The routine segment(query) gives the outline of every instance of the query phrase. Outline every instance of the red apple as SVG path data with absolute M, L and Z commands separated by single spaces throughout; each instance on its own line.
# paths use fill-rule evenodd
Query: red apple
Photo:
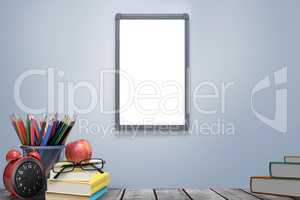
M 90 144 L 87 140 L 81 139 L 67 144 L 66 147 L 65 151 L 65 155 L 68 161 L 72 161 L 77 163 L 83 160 L 90 159 L 92 155 L 92 148 Z

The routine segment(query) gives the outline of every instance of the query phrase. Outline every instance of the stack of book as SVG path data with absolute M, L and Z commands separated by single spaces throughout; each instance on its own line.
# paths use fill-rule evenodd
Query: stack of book
M 283 162 L 269 162 L 269 176 L 265 177 L 251 177 L 250 182 L 250 186 L 251 192 L 265 194 L 279 195 L 283 196 L 300 197 L 300 156 L 285 156 Z
M 50 173 L 50 177 L 47 181 L 46 200 L 94 200 L 98 199 L 104 195 L 108 190 L 107 188 L 110 180 L 110 174 L 107 172 L 101 173 L 97 171 L 86 171 L 78 169 L 72 172 L 64 173 L 60 174 L 55 180 L 54 177 L 57 174 L 53 172 Z

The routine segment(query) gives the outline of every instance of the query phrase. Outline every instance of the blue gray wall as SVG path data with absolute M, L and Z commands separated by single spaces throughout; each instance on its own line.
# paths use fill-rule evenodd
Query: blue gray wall
M 113 69 L 114 61 L 114 13 L 190 13 L 190 51 L 191 89 L 195 88 L 200 82 L 209 81 L 220 88 L 223 82 L 235 82 L 226 94 L 226 109 L 224 114 L 220 110 L 220 104 L 210 99 L 198 103 L 205 109 L 219 108 L 217 114 L 201 114 L 191 104 L 191 120 L 212 124 L 217 118 L 226 123 L 233 123 L 235 128 L 235 135 L 200 134 L 195 130 L 186 135 L 180 133 L 170 136 L 160 136 L 156 133 L 142 134 L 134 138 L 129 135 L 121 136 L 99 130 L 93 124 L 89 131 L 79 130 L 78 123 L 69 140 L 86 138 L 93 144 L 94 156 L 103 157 L 107 162 L 107 168 L 112 174 L 112 186 L 141 187 L 171 187 L 175 186 L 196 187 L 247 187 L 251 175 L 267 175 L 267 162 L 282 159 L 285 154 L 300 154 L 299 141 L 299 95 L 298 86 L 300 67 L 299 53 L 300 41 L 300 2 L 296 0 L 281 1 L 277 0 L 229 0 L 225 1 L 209 0 L 110 0 L 92 0 L 88 1 L 72 0 L 28 1 L 0 0 L 0 28 L 1 104 L 0 123 L 1 129 L 0 168 L 1 172 L 5 165 L 4 155 L 8 149 L 20 145 L 8 119 L 9 114 L 16 112 L 23 113 L 14 101 L 13 90 L 15 81 L 20 74 L 29 69 L 46 69 L 50 67 L 64 71 L 64 77 L 55 76 L 55 82 L 69 82 L 88 81 L 99 89 L 99 71 L 103 69 Z M 288 65 L 288 133 L 281 133 L 269 127 L 257 119 L 251 110 L 250 103 L 251 90 L 257 82 L 285 65 Z M 35 76 L 23 83 L 21 96 L 24 102 L 35 108 L 47 105 L 46 77 Z M 274 114 L 274 87 L 265 93 L 258 95 L 254 103 L 258 110 L 271 116 Z M 113 123 L 114 115 L 101 112 L 99 103 L 93 112 L 79 117 L 94 124 L 106 126 Z M 103 97 L 106 108 L 114 108 L 114 79 L 108 76 L 104 82 L 104 90 L 98 93 L 99 99 Z M 75 96 L 75 103 L 82 107 L 88 105 L 89 97 L 86 90 L 79 90 Z M 57 110 L 57 94 L 54 94 L 55 106 Z

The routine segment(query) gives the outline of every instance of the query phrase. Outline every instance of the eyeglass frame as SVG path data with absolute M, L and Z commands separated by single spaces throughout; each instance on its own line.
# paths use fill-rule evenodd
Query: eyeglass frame
M 52 178 L 56 179 L 62 173 L 66 173 L 74 171 L 76 167 L 80 167 L 83 170 L 88 171 L 92 171 L 96 170 L 102 174 L 103 173 L 105 173 L 102 170 L 104 166 L 105 162 L 103 159 L 99 158 L 93 158 L 89 159 L 86 159 L 79 162 L 67 161 L 60 161 L 57 163 L 62 162 L 67 162 L 71 164 L 63 165 L 61 170 L 58 172 L 54 171 L 55 165 L 53 166 L 52 171 L 57 174 Z M 100 168 L 95 166 L 91 163 L 83 163 L 91 160 L 97 160 L 101 161 L 102 165 L 102 167 Z M 85 165 L 89 165 L 93 167 L 95 169 L 87 169 L 82 166 L 87 166 Z M 68 171 L 63 171 L 68 167 L 72 167 L 72 169 Z

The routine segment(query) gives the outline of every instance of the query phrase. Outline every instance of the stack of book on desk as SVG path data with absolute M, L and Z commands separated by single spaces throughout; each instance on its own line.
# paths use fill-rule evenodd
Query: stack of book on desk
M 59 174 L 61 175 L 55 179 L 55 173 L 53 172 L 50 173 L 50 177 L 47 182 L 46 200 L 94 200 L 98 199 L 104 195 L 108 190 L 107 188 L 110 180 L 110 176 L 108 172 L 101 173 L 97 171 L 84 171 L 79 170 L 71 172 Z
M 285 196 L 300 197 L 300 156 L 285 156 L 283 162 L 269 162 L 269 176 L 265 177 L 251 177 L 250 186 L 251 192 L 257 193 L 277 195 Z

